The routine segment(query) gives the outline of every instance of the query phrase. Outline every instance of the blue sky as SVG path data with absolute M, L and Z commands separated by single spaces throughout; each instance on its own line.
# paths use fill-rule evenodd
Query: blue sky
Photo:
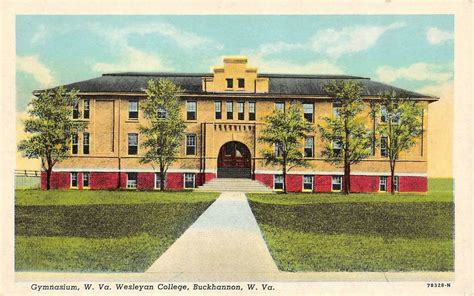
M 452 85 L 454 53 L 454 17 L 450 15 L 429 15 L 289 16 L 41 16 L 25 16 L 16 18 L 17 88 L 17 111 L 24 111 L 33 90 L 92 78 L 108 72 L 138 71 L 195 72 L 209 72 L 211 67 L 220 64 L 223 55 L 247 55 L 252 66 L 256 66 L 261 73 L 345 74 L 362 76 L 411 90 L 424 91 L 435 89 L 439 86 Z

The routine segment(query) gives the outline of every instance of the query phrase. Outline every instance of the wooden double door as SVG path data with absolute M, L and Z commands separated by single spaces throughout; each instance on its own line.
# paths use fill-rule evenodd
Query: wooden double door
M 222 146 L 219 152 L 218 159 L 218 168 L 217 177 L 226 178 L 251 178 L 251 159 L 250 150 L 242 143 L 236 141 L 232 141 L 227 143 Z

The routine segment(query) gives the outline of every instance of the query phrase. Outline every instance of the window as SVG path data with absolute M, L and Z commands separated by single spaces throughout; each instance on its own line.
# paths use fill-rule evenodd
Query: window
M 386 176 L 382 176 L 380 177 L 379 186 L 379 191 L 382 192 L 386 192 L 387 190 L 387 178 Z
M 233 79 L 231 78 L 227 78 L 226 81 L 227 88 L 233 88 Z
M 128 154 L 130 155 L 134 155 L 138 154 L 138 134 L 136 133 L 129 133 L 128 136 Z
M 388 155 L 388 146 L 387 148 L 388 141 L 387 137 L 381 137 L 381 157 L 387 157 Z
M 394 189 L 397 193 L 399 190 L 399 178 L 398 176 L 394 176 Z
M 339 116 L 340 110 L 341 106 L 342 108 L 342 103 L 340 102 L 334 102 L 333 105 L 333 116 L 335 117 Z
M 128 103 L 128 118 L 131 119 L 138 119 L 138 100 L 129 100 Z
M 275 104 L 275 108 L 276 110 L 280 110 L 284 111 L 285 107 L 285 103 L 283 102 L 276 102 Z
M 155 189 L 160 189 L 161 187 L 161 178 L 160 173 L 155 173 Z
M 312 191 L 313 191 L 314 177 L 315 176 L 309 175 L 304 175 L 303 178 L 303 190 Z
M 84 119 L 89 119 L 90 117 L 90 103 L 89 99 L 84 99 L 84 113 L 83 115 Z
M 274 190 L 283 190 L 284 188 L 284 186 L 283 175 L 274 175 Z
M 340 143 L 337 141 L 333 141 L 332 144 L 333 153 L 336 155 L 340 155 L 341 151 L 342 151 L 342 147 Z
M 222 117 L 222 102 L 220 101 L 215 101 L 215 119 L 221 119 Z
M 245 88 L 245 80 L 243 78 L 239 78 L 237 79 L 238 81 L 238 88 Z
M 283 149 L 282 144 L 280 143 L 276 143 L 274 144 L 274 148 L 275 156 L 277 157 L 281 157 Z
M 226 106 L 227 115 L 227 119 L 233 119 L 233 102 L 231 101 L 227 101 Z
M 386 121 L 387 123 L 388 116 L 387 111 L 385 107 L 386 106 L 381 106 L 381 122 L 385 123 Z
M 78 173 L 76 172 L 72 172 L 71 175 L 71 182 L 70 187 L 72 187 L 77 188 L 78 184 Z
M 185 173 L 184 178 L 184 188 L 194 188 L 195 186 L 195 174 L 191 173 Z
M 186 105 L 187 113 L 187 120 L 196 120 L 196 101 L 187 101 Z
M 341 191 L 342 189 L 342 176 L 332 176 L 332 191 Z
M 84 132 L 83 135 L 83 154 L 89 154 L 90 152 L 90 134 L 86 132 Z
M 254 121 L 256 118 L 255 102 L 249 102 L 249 120 Z
M 188 134 L 190 135 L 186 135 L 186 155 L 195 155 L 196 151 L 196 135 L 192 134 Z
M 78 136 L 77 134 L 73 134 L 72 137 L 72 154 L 78 154 Z
M 167 111 L 164 107 L 160 106 L 159 105 L 157 113 L 158 119 L 166 119 L 168 115 Z
M 72 117 L 73 115 L 73 119 L 78 119 L 79 117 L 79 106 L 78 102 L 75 102 L 73 106 L 73 112 Z
M 238 102 L 237 107 L 238 105 L 238 120 L 244 120 L 244 102 Z
M 84 188 L 88 188 L 89 186 L 90 180 L 90 176 L 88 172 L 83 172 L 83 181 L 82 183 Z
M 127 188 L 132 189 L 137 188 L 137 173 L 127 173 Z
M 307 157 L 312 157 L 315 155 L 313 154 L 314 148 L 314 137 L 307 137 L 306 139 L 305 137 L 304 152 L 304 156 Z
M 312 122 L 313 122 L 314 104 L 310 103 L 304 103 L 303 105 L 304 117 L 307 121 Z

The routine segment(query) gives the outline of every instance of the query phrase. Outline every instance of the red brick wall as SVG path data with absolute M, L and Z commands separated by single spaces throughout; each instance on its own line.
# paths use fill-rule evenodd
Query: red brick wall
M 287 192 L 301 192 L 302 190 L 302 182 L 303 176 L 301 175 L 287 175 L 287 179 L 286 184 L 287 188 Z
M 260 182 L 270 188 L 273 189 L 273 186 L 274 178 L 272 174 L 256 174 L 254 179 Z
M 182 173 L 167 173 L 167 176 L 166 189 L 175 190 L 183 189 L 184 185 L 184 174 Z
M 137 188 L 140 190 L 153 190 L 154 188 L 155 177 L 155 173 L 138 173 L 137 176 Z
M 402 176 L 400 176 L 399 179 L 399 191 L 402 192 L 427 192 L 428 188 L 428 182 L 427 177 Z
M 70 187 L 70 173 L 68 172 L 52 172 L 50 183 L 50 188 L 53 189 L 69 189 Z M 45 190 L 47 186 L 46 187 L 47 179 L 46 172 L 41 172 L 41 189 Z
M 90 185 L 90 189 L 101 189 L 106 190 L 117 189 L 119 185 L 119 173 L 115 172 L 90 172 L 90 179 L 89 181 Z M 126 181 L 127 180 L 123 181 L 126 186 Z M 123 182 L 122 185 L 123 187 Z
M 377 176 L 351 176 L 351 192 L 378 192 L 379 188 L 379 177 Z
M 316 175 L 314 179 L 315 180 L 314 189 L 315 192 L 331 192 L 332 190 L 332 176 L 326 175 Z

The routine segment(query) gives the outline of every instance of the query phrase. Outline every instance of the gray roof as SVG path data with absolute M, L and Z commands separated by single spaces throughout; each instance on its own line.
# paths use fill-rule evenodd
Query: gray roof
M 202 90 L 202 77 L 212 77 L 212 73 L 171 73 L 151 72 L 147 73 L 139 72 L 125 72 L 123 73 L 112 73 L 104 74 L 100 77 L 64 85 L 65 89 L 77 89 L 84 93 L 105 93 L 109 92 L 128 93 L 133 93 L 142 92 L 146 89 L 147 83 L 150 79 L 168 79 L 182 88 L 186 93 L 199 94 L 207 93 Z M 264 95 L 297 95 L 320 96 L 328 96 L 324 89 L 324 85 L 333 80 L 353 80 L 363 84 L 363 96 L 376 96 L 381 92 L 394 90 L 405 93 L 412 98 L 424 98 L 434 100 L 438 98 L 402 89 L 385 84 L 373 81 L 368 78 L 354 76 L 340 75 L 306 75 L 284 74 L 259 74 L 258 77 L 265 77 L 269 78 L 269 93 Z M 231 93 L 237 95 L 240 93 Z

